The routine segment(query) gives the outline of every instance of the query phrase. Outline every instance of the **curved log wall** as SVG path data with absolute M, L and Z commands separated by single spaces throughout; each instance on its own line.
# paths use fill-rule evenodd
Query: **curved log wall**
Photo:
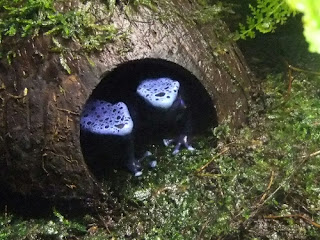
M 237 127 L 245 122 L 248 108 L 250 81 L 249 71 L 237 46 L 231 43 L 222 42 L 217 33 L 208 27 L 200 29 L 183 19 L 176 16 L 167 20 L 158 19 L 152 11 L 145 8 L 134 14 L 129 16 L 120 10 L 115 13 L 113 20 L 117 26 L 130 32 L 127 39 L 120 40 L 106 46 L 104 51 L 90 58 L 95 62 L 95 66 L 91 66 L 85 58 L 72 59 L 67 57 L 72 73 L 68 75 L 60 64 L 59 54 L 50 53 L 49 48 L 51 43 L 49 38 L 43 36 L 28 40 L 19 50 L 18 55 L 11 65 L 2 62 L 0 66 L 0 115 L 1 119 L 0 134 L 0 184 L 8 190 L 16 193 L 54 199 L 96 199 L 102 191 L 88 170 L 81 152 L 79 133 L 79 118 L 82 108 L 86 101 L 100 81 L 100 76 L 105 72 L 109 72 L 119 64 L 138 59 L 150 58 L 166 60 L 177 64 L 191 73 L 197 78 L 207 91 L 217 112 L 218 123 L 229 118 L 233 126 Z M 188 1 L 175 1 L 177 8 L 185 7 L 182 11 L 189 12 L 194 10 Z M 221 31 L 228 33 L 226 26 L 217 19 Z

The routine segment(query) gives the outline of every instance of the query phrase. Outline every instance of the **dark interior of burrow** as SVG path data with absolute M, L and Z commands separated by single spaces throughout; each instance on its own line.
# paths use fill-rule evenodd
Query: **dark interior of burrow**
M 140 59 L 126 62 L 117 66 L 116 68 L 103 74 L 100 82 L 93 91 L 87 101 L 96 100 L 102 100 L 114 104 L 118 102 L 125 102 L 136 101 L 129 98 L 133 95 L 127 93 L 135 93 L 140 82 L 146 79 L 169 78 L 180 82 L 180 86 L 179 91 L 186 105 L 191 110 L 192 134 L 191 138 L 195 136 L 203 135 L 209 132 L 211 128 L 217 126 L 217 114 L 211 97 L 196 76 L 186 69 L 175 63 L 160 59 Z M 103 174 L 109 168 L 117 167 L 117 161 L 106 162 L 109 161 L 102 155 L 108 147 L 104 140 L 104 136 L 96 136 L 92 138 L 80 131 L 81 148 L 86 162 L 95 175 Z M 116 152 L 111 153 L 112 157 L 117 157 L 123 146 L 119 146 Z M 149 144 L 156 144 L 162 142 L 154 139 L 163 140 L 156 136 Z M 143 148 L 145 146 L 139 146 L 140 142 L 135 143 L 135 149 Z M 97 154 L 92 157 L 92 150 Z M 135 133 L 140 136 L 146 133 Z M 157 133 L 152 134 L 157 136 Z

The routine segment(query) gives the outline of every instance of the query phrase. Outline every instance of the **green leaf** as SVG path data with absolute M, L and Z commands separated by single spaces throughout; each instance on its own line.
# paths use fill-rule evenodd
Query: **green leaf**
M 52 40 L 54 44 L 58 49 L 62 49 L 63 48 L 61 44 L 56 38 L 52 37 Z
M 11 50 L 7 52 L 7 61 L 10 66 L 12 62 L 12 58 L 16 57 L 16 52 L 15 52 Z
M 240 22 L 239 26 L 240 34 L 236 39 L 246 39 L 247 37 L 254 38 L 256 34 L 254 33 L 257 31 L 262 33 L 266 33 L 273 32 L 276 28 L 276 26 L 280 24 L 284 24 L 289 16 L 291 16 L 295 14 L 294 10 L 290 9 L 284 0 L 257 0 L 256 7 L 251 4 L 248 6 L 251 12 L 251 16 L 247 16 L 246 22 L 246 26 Z
M 85 56 L 90 65 L 93 67 L 95 66 L 95 63 L 86 53 Z
M 59 59 L 60 59 L 60 63 L 64 69 L 69 73 L 67 74 L 71 74 L 71 70 L 67 63 L 67 61 L 62 53 L 61 52 Z
M 69 10 L 65 9 L 55 9 L 55 0 L 0 0 L 0 44 L 4 38 L 10 38 L 18 35 L 24 37 L 33 37 L 42 34 L 62 37 L 67 40 L 59 44 L 53 40 L 56 52 L 68 48 L 65 46 L 70 46 L 70 42 L 76 42 L 74 49 L 80 53 L 103 49 L 102 45 L 124 35 L 117 35 L 118 31 L 115 27 L 111 25 L 109 17 L 105 18 L 105 13 L 112 11 L 116 6 L 115 0 L 111 0 L 105 5 L 101 4 L 98 8 L 92 8 L 92 3 L 80 4 L 74 8 Z M 2 51 L 6 56 L 7 49 Z M 140 1 L 144 4 L 150 1 Z M 9 55 L 8 59 L 11 59 Z
M 17 30 L 15 26 L 16 25 L 11 25 L 8 31 L 6 31 L 5 35 L 12 36 L 16 35 Z
M 319 16 L 320 8 L 319 1 L 317 0 L 286 0 L 287 2 L 292 8 L 302 12 L 303 14 L 304 34 L 309 44 L 309 49 L 311 52 L 315 52 L 320 53 L 320 15 Z

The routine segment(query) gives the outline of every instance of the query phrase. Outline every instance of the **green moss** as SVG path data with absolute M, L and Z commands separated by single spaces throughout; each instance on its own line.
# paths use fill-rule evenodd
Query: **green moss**
M 53 220 L 34 220 L 22 221 L 11 216 L 0 218 L 0 236 L 4 239 L 59 239 L 58 235 L 68 239 L 73 236 L 79 239 L 167 239 L 192 239 L 196 238 L 209 239 L 227 238 L 234 239 L 263 239 L 277 236 L 283 239 L 318 236 L 319 231 L 308 224 L 293 218 L 284 218 L 278 222 L 265 220 L 263 216 L 273 215 L 277 216 L 301 213 L 301 207 L 307 210 L 307 217 L 316 222 L 320 222 L 320 216 L 318 212 L 319 201 L 320 163 L 318 155 L 306 158 L 309 154 L 319 150 L 320 133 L 319 122 L 320 117 L 319 94 L 320 82 L 317 76 L 309 76 L 302 73 L 296 75 L 296 79 L 293 83 L 292 94 L 289 98 L 285 97 L 286 87 L 281 75 L 269 75 L 264 84 L 267 112 L 265 116 L 258 117 L 254 127 L 246 127 L 234 133 L 230 132 L 227 124 L 221 125 L 213 131 L 220 140 L 217 148 L 213 148 L 211 144 L 213 136 L 194 140 L 197 151 L 192 153 L 185 150 L 176 156 L 171 156 L 172 148 L 166 149 L 160 146 L 155 146 L 151 149 L 157 156 L 159 165 L 156 170 L 145 171 L 143 176 L 137 179 L 124 172 L 117 172 L 111 180 L 106 180 L 105 187 L 115 205 L 112 216 L 114 223 L 105 230 L 98 217 L 80 221 L 68 220 L 55 210 Z M 93 232 L 90 226 L 96 226 Z
M 205 0 L 206 1 L 198 1 L 200 6 L 199 10 L 195 11 L 193 15 L 193 20 L 200 24 L 214 24 L 221 19 L 234 13 L 233 8 L 235 6 L 229 3 L 219 2 L 211 3 Z
M 194 139 L 195 152 L 191 153 L 185 150 L 176 156 L 172 156 L 172 148 L 166 149 L 160 146 L 153 146 L 151 150 L 158 158 L 158 166 L 155 170 L 145 171 L 141 178 L 135 178 L 124 172 L 117 172 L 111 179 L 107 178 L 103 184 L 110 195 L 110 202 L 114 203 L 113 214 L 108 216 L 87 216 L 83 219 L 68 219 L 55 210 L 52 219 L 31 219 L 25 220 L 9 215 L 1 215 L 0 220 L 0 239 L 165 239 L 316 239 L 319 235 L 319 230 L 301 219 L 288 217 L 280 219 L 268 220 L 265 216 L 282 216 L 290 214 L 301 214 L 315 222 L 320 222 L 319 205 L 320 187 L 320 166 L 319 155 L 310 156 L 311 153 L 318 153 L 320 140 L 320 109 L 319 96 L 320 82 L 319 76 L 295 72 L 290 96 L 287 96 L 287 82 L 282 74 L 270 74 L 262 83 L 265 106 L 262 116 L 260 105 L 251 106 L 253 110 L 250 114 L 250 125 L 234 132 L 231 131 L 227 121 L 215 129 L 206 137 Z M 312 58 L 305 62 L 306 66 L 319 62 Z M 214 138 L 220 139 L 217 148 L 212 143 Z M 58 42 L 57 47 L 63 49 Z
M 318 122 L 320 111 L 318 100 L 319 78 L 300 74 L 295 77 L 302 79 L 293 83 L 293 92 L 290 98 L 285 98 L 286 88 L 281 75 L 270 75 L 264 83 L 264 88 L 266 93 L 267 111 L 266 115 L 255 122 L 256 128 L 245 127 L 235 134 L 231 134 L 226 125 L 222 125 L 213 131 L 221 138 L 217 149 L 212 148 L 208 139 L 197 139 L 196 144 L 197 152 L 192 154 L 185 151 L 177 156 L 169 156 L 172 149 L 166 150 L 159 148 L 154 149 L 159 155 L 159 168 L 155 171 L 146 172 L 140 180 L 127 179 L 120 188 L 123 192 L 121 206 L 118 212 L 126 212 L 116 224 L 114 234 L 121 239 L 126 235 L 138 239 L 192 239 L 197 238 L 212 239 L 228 237 L 237 238 L 245 233 L 245 239 L 260 238 L 267 237 L 255 222 L 267 215 L 279 215 L 299 213 L 301 206 L 306 207 L 315 220 L 320 219 L 315 209 L 318 205 L 319 193 L 318 187 L 320 166 L 318 157 L 304 158 L 309 154 L 318 150 L 319 143 Z M 281 233 L 276 233 L 278 225 L 266 220 L 262 223 L 268 225 L 270 237 L 274 233 L 285 238 L 291 234 L 299 236 L 315 235 L 316 230 L 289 218 L 280 223 Z
M 16 55 L 21 45 L 26 39 L 33 38 L 43 35 L 51 37 L 52 41 L 50 48 L 51 52 L 56 52 L 60 54 L 60 63 L 69 74 L 71 70 L 66 61 L 65 56 L 72 57 L 77 57 L 77 55 L 83 55 L 88 59 L 90 64 L 93 64 L 87 54 L 102 50 L 106 44 L 117 40 L 126 38 L 126 29 L 120 29 L 115 26 L 111 19 L 116 6 L 116 1 L 112 0 L 105 1 L 101 3 L 84 1 L 67 2 L 50 0 L 0 0 L 0 58 L 6 57 L 9 64 Z M 151 0 L 135 0 L 126 2 L 121 4 L 127 13 L 132 10 L 137 10 L 138 6 L 144 6 L 156 10 Z
M 31 0 L 25 1 L 19 0 L 15 1 L 1 0 L 0 17 L 1 17 L 0 26 L 0 41 L 9 41 L 10 37 L 16 39 L 20 37 L 34 37 L 43 34 L 53 36 L 57 36 L 74 41 L 80 47 L 79 51 L 86 51 L 99 50 L 103 44 L 117 37 L 118 31 L 108 20 L 112 13 L 113 6 L 108 6 L 101 5 L 97 8 L 90 5 L 90 3 L 85 4 L 79 3 L 75 6 L 71 7 L 52 0 Z M 1 45 L 3 53 L 3 45 Z
M 320 218 L 318 211 L 319 199 L 320 165 L 318 156 L 306 158 L 309 154 L 319 150 L 320 132 L 319 125 L 320 113 L 318 99 L 320 84 L 318 77 L 307 76 L 301 73 L 296 76 L 300 81 L 294 81 L 291 98 L 285 98 L 286 86 L 283 82 L 281 75 L 270 75 L 264 84 L 268 112 L 255 123 L 256 127 L 246 127 L 233 134 L 228 129 L 228 125 L 222 125 L 213 132 L 221 139 L 217 148 L 212 147 L 210 137 L 194 140 L 197 151 L 193 153 L 184 151 L 176 156 L 171 155 L 172 149 L 155 146 L 151 149 L 157 156 L 159 165 L 157 169 L 144 172 L 141 178 L 134 178 L 123 172 L 118 172 L 113 179 L 104 183 L 115 205 L 113 212 L 114 224 L 106 231 L 95 218 L 77 223 L 66 219 L 56 211 L 54 220 L 38 222 L 34 220 L 20 221 L 12 217 L 1 218 L 0 236 L 4 239 L 39 239 L 31 236 L 43 237 L 40 239 L 54 239 L 58 236 L 70 237 L 75 236 L 79 239 L 104 239 L 108 238 L 119 239 L 192 239 L 196 238 L 209 239 L 226 238 L 261 239 L 275 235 L 286 240 L 290 236 L 315 236 L 319 233 L 316 229 L 293 218 L 284 219 L 277 223 L 273 221 L 263 220 L 263 216 L 273 215 L 277 216 L 301 213 L 301 206 L 308 211 L 307 217 L 319 222 Z M 84 226 L 97 226 L 95 231 L 86 231 Z M 261 229 L 262 224 L 269 230 Z
M 17 239 L 21 240 L 54 239 L 64 239 L 71 238 L 75 236 L 83 236 L 86 232 L 86 227 L 79 223 L 66 220 L 61 214 L 54 210 L 54 217 L 52 220 L 38 219 L 34 219 L 24 220 L 20 218 L 16 218 L 11 215 L 0 216 L 0 240 L 7 240 L 11 239 L 13 240 Z
M 240 39 L 253 38 L 256 36 L 256 32 L 267 33 L 274 32 L 278 25 L 282 25 L 286 22 L 288 18 L 295 15 L 295 11 L 290 8 L 285 1 L 281 0 L 256 0 L 256 4 L 252 5 L 250 1 L 249 8 L 252 14 L 247 15 L 246 20 L 246 24 L 239 23 L 239 31 L 236 32 L 236 39 Z

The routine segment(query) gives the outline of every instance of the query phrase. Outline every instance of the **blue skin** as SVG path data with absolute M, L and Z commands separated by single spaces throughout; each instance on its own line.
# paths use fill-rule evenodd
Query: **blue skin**
M 146 107 L 157 113 L 156 118 L 147 123 L 140 123 L 140 125 L 147 130 L 153 128 L 159 123 L 166 122 L 182 122 L 181 133 L 176 139 L 163 139 L 163 143 L 167 146 L 173 143 L 175 144 L 173 155 L 178 154 L 182 146 L 193 152 L 194 148 L 188 143 L 188 135 L 190 131 L 190 118 L 187 110 L 187 106 L 179 94 L 179 83 L 168 78 L 160 78 L 158 79 L 149 79 L 142 82 L 138 87 L 136 97 L 142 99 L 141 104 L 145 104 Z M 87 103 L 81 117 L 81 130 L 100 135 L 109 136 L 116 136 L 125 139 L 129 139 L 123 150 L 125 158 L 125 162 L 126 168 L 136 176 L 142 175 L 142 168 L 140 163 L 143 159 L 152 155 L 150 152 L 146 152 L 144 156 L 140 159 L 135 159 L 134 140 L 134 123 L 126 104 L 121 102 L 114 104 L 100 100 L 96 100 Z M 150 167 L 155 167 L 157 163 L 154 159 L 149 163 Z M 145 116 L 140 116 L 139 121 L 146 119 Z M 149 124 L 149 128 L 144 126 Z
M 122 139 L 127 142 L 124 146 L 125 148 L 121 150 L 125 153 L 120 153 L 127 159 L 125 164 L 130 171 L 134 173 L 135 176 L 139 176 L 142 174 L 141 170 L 141 166 L 140 162 L 135 159 L 134 154 L 134 149 L 133 138 L 132 133 L 134 125 L 129 111 L 127 107 L 123 102 L 119 102 L 115 104 L 100 100 L 94 100 L 87 103 L 81 117 L 80 124 L 82 131 L 88 132 L 100 136 L 105 136 L 105 139 L 109 139 L 106 143 L 106 148 L 112 148 L 113 143 L 110 143 L 110 140 Z
M 187 120 L 186 118 L 186 122 L 184 127 L 182 131 L 184 131 L 175 139 L 163 139 L 163 142 L 165 146 L 169 146 L 171 144 L 176 144 L 174 150 L 172 154 L 175 155 L 179 153 L 181 146 L 183 146 L 190 151 L 194 151 L 195 150 L 190 144 L 188 140 L 188 133 L 190 130 L 190 119 L 189 115 Z M 173 108 L 175 113 L 182 110 L 182 111 L 186 111 L 187 107 L 181 97 L 179 96 L 177 99 L 177 103 L 170 108 Z
M 180 126 L 175 126 L 181 128 L 180 136 L 176 139 L 164 139 L 163 141 L 166 146 L 170 145 L 172 143 L 176 143 L 173 153 L 175 155 L 180 151 L 180 147 L 183 146 L 187 148 L 188 150 L 192 151 L 195 149 L 188 143 L 188 135 L 191 130 L 191 119 L 190 114 L 185 103 L 179 93 L 180 83 L 176 81 L 169 78 L 157 78 L 153 79 L 147 79 L 141 82 L 137 88 L 137 92 L 138 96 L 144 100 L 144 104 L 148 105 L 150 107 L 149 110 L 153 111 L 157 111 L 163 115 L 155 114 L 155 117 L 160 119 L 158 121 L 154 119 L 148 119 L 154 124 L 150 127 L 154 127 L 159 121 L 168 122 L 168 126 L 176 123 L 180 122 Z M 186 118 L 181 121 L 181 117 Z

